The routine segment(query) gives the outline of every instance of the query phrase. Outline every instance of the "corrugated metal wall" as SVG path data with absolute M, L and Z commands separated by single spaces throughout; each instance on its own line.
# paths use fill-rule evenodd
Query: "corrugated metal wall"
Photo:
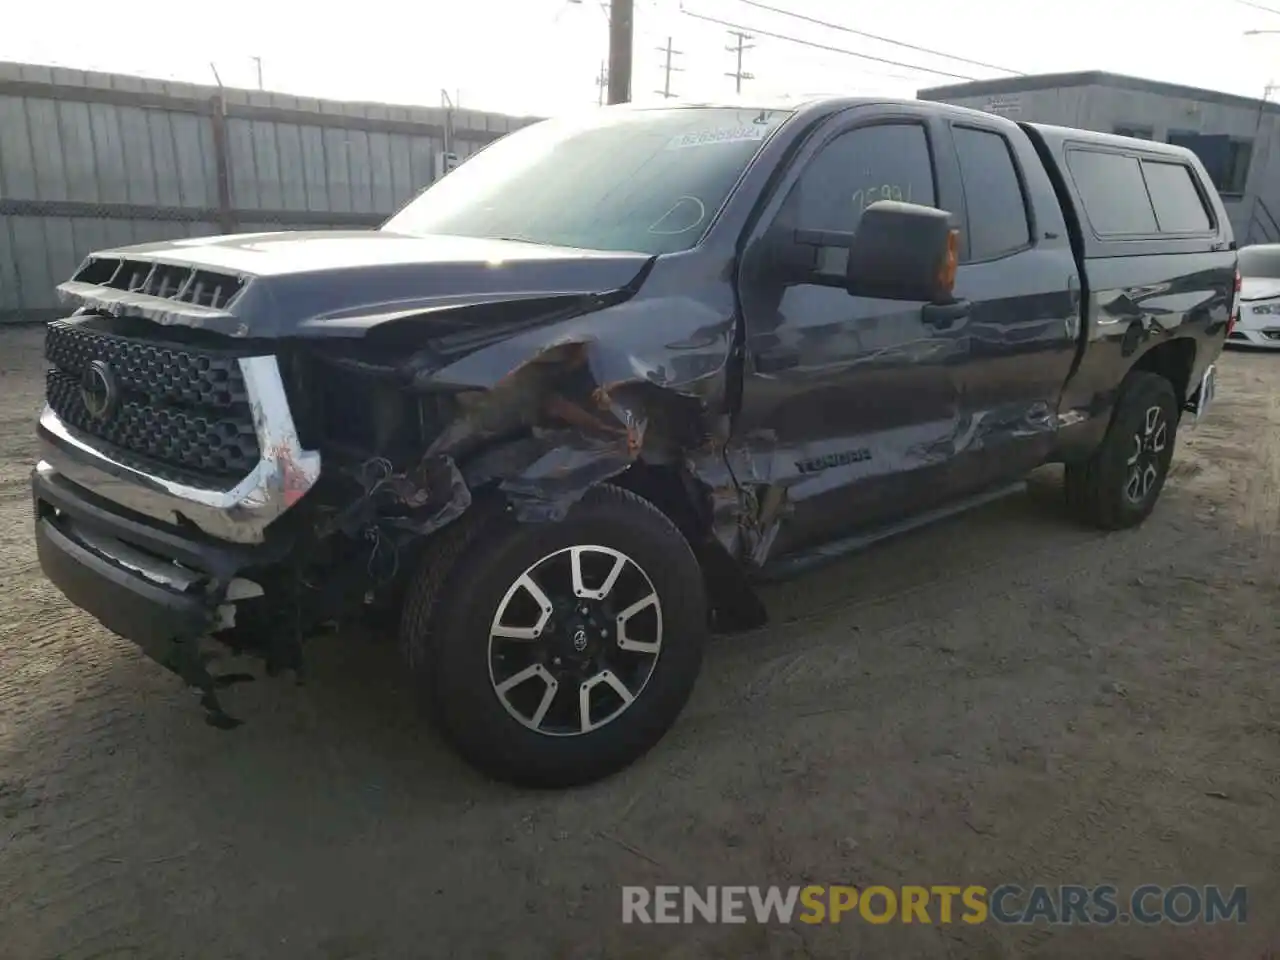
M 58 313 L 54 287 L 67 278 L 89 251 L 108 246 L 215 233 L 373 226 L 433 179 L 436 156 L 448 141 L 460 158 L 533 119 L 469 111 L 327 101 L 263 92 L 215 88 L 117 75 L 0 62 L 0 322 L 40 319 Z

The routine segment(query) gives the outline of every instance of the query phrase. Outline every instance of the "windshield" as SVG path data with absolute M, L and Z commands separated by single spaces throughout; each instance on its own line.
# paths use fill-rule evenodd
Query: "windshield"
M 697 244 L 748 163 L 789 113 L 735 108 L 684 108 L 653 110 L 606 110 L 582 119 L 544 121 L 511 133 L 476 155 L 421 193 L 381 228 L 393 232 L 505 239 L 590 249 L 658 254 L 686 250 Z
M 1280 279 L 1280 244 L 1248 245 L 1240 249 L 1238 264 L 1241 276 L 1245 278 L 1257 278 Z

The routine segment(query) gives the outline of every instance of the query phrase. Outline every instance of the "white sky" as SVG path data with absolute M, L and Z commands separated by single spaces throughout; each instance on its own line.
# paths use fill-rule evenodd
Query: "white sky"
M 596 103 L 596 79 L 607 50 L 607 19 L 599 0 L 237 0 L 195 4 L 170 0 L 52 0 L 23 4 L 0 17 L 0 58 L 210 83 L 212 60 L 227 86 L 256 86 L 254 56 L 261 57 L 266 89 L 308 96 L 439 105 L 444 88 L 465 107 L 544 116 Z M 775 6 L 891 38 L 1028 73 L 1097 69 L 1253 96 L 1280 76 L 1280 35 L 1242 36 L 1245 29 L 1280 29 L 1280 0 L 1256 0 L 1275 14 L 1231 0 L 892 0 L 763 0 Z M 897 47 L 756 9 L 740 0 L 637 0 L 633 99 L 651 102 L 662 82 L 660 47 L 672 36 L 683 71 L 672 76 L 672 90 L 685 99 L 732 96 L 734 60 L 726 28 L 693 18 L 690 12 L 908 64 L 981 78 L 1009 75 Z M 871 93 L 910 96 L 921 87 L 961 81 L 915 69 L 876 63 L 758 35 L 743 64 L 757 79 L 744 82 L 745 94 Z

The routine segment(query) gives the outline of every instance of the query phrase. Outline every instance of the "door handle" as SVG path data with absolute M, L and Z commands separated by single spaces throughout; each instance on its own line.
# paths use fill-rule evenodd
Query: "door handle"
M 971 309 L 971 303 L 967 300 L 958 300 L 945 304 L 928 304 L 922 307 L 921 314 L 923 322 L 932 326 L 940 328 L 949 328 L 970 315 Z

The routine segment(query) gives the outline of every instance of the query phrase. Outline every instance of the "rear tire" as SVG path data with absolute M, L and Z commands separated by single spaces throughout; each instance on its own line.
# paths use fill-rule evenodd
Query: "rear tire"
M 1174 450 L 1179 414 L 1178 405 L 1173 386 L 1168 380 L 1154 373 L 1139 371 L 1130 374 L 1122 385 L 1114 416 L 1101 444 L 1088 461 L 1067 465 L 1065 475 L 1066 496 L 1069 508 L 1078 519 L 1102 529 L 1114 530 L 1137 526 L 1153 511 L 1166 479 Z
M 419 686 L 442 732 L 466 761 L 493 778 L 526 786 L 563 787 L 601 779 L 634 762 L 659 740 L 675 720 L 690 695 L 700 664 L 707 627 L 706 601 L 700 569 L 690 547 L 672 522 L 649 502 L 628 491 L 607 485 L 592 489 L 560 523 L 521 524 L 504 515 L 475 519 L 469 531 L 460 527 L 444 545 L 449 556 L 426 562 L 410 585 L 400 635 Z

